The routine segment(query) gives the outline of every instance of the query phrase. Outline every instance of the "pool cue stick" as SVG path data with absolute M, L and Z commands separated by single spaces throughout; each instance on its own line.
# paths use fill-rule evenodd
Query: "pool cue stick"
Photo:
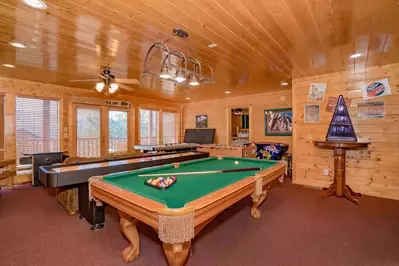
M 261 170 L 261 168 L 259 167 L 256 167 L 252 168 L 238 168 L 234 169 L 218 170 L 205 171 L 191 172 L 186 172 L 168 173 L 148 174 L 143 174 L 137 175 L 141 177 L 164 176 L 171 175 L 169 176 L 184 175 L 188 175 L 203 174 L 207 174 L 224 173 L 235 172 L 250 171 Z

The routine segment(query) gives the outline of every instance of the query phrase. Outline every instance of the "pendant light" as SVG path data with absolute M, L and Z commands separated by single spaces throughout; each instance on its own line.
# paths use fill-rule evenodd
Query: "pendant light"
M 116 83 L 111 83 L 109 89 L 109 93 L 112 94 L 116 92 L 116 91 L 119 87 L 120 86 Z
M 200 84 L 198 80 L 194 74 L 190 79 L 189 85 L 192 86 L 198 86 Z
M 163 79 L 167 79 L 171 78 L 171 76 L 169 72 L 168 73 L 168 69 L 165 65 L 162 69 L 159 77 Z
M 96 89 L 98 92 L 102 92 L 102 90 L 103 90 L 105 86 L 104 82 L 98 82 L 96 85 Z
M 175 78 L 176 81 L 180 83 L 186 80 L 186 78 L 182 71 L 180 70 L 179 69 Z

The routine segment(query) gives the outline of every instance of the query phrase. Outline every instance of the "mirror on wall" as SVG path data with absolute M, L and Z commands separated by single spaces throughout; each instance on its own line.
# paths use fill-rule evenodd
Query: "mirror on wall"
M 249 143 L 249 135 L 250 129 L 249 120 L 250 122 L 249 115 L 249 108 L 235 108 L 231 109 L 231 144 L 235 145 L 239 145 Z

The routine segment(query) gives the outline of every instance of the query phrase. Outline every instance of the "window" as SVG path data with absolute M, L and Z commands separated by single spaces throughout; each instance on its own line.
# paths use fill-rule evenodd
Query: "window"
M 59 151 L 59 101 L 17 97 L 16 100 L 16 144 L 17 160 L 19 163 L 19 158 L 23 156 L 22 153 L 41 152 L 48 152 Z
M 150 110 L 140 109 L 140 144 L 143 145 L 156 145 L 159 143 L 158 138 L 158 130 L 159 116 L 159 112 L 157 111 Z
M 173 143 L 177 143 L 178 142 L 177 127 L 177 122 L 176 113 L 170 112 L 163 112 L 163 117 L 162 115 L 163 121 L 162 125 L 163 131 L 162 129 L 163 135 L 163 144 Z
M 101 153 L 100 144 L 101 146 L 100 137 L 100 120 L 101 112 L 99 108 L 84 108 L 78 107 L 77 110 L 77 156 L 84 157 L 99 157 Z
M 127 146 L 127 129 L 128 131 L 127 122 L 127 112 L 125 111 L 118 111 L 110 110 L 109 113 L 109 152 L 116 152 L 127 151 L 128 147 Z

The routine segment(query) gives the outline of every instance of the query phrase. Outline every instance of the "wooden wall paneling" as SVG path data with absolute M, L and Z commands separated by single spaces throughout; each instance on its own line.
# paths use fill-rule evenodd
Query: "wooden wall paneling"
M 4 134 L 5 112 L 4 99 L 4 95 L 0 95 L 0 160 L 4 160 Z
M 103 106 L 101 106 L 100 127 L 100 139 L 101 145 L 100 152 L 101 156 L 106 156 L 109 152 L 109 107 Z
M 128 110 L 128 139 L 127 143 L 128 147 L 128 151 L 133 151 L 133 147 L 136 143 L 137 139 L 136 134 L 136 126 L 135 124 L 137 120 L 136 119 L 136 110 L 134 107 L 130 107 Z
M 16 160 L 16 94 L 9 93 L 5 95 L 4 101 L 5 108 L 4 131 L 4 159 L 11 159 Z M 7 185 L 8 188 L 12 188 L 13 182 L 14 182 L 13 178 L 8 178 Z M 9 168 L 11 171 L 16 170 L 16 164 Z
M 202 101 L 185 104 L 183 109 L 184 119 L 184 128 L 195 128 L 195 116 L 204 114 L 208 115 L 208 128 L 215 128 L 216 130 L 215 143 L 226 144 L 228 143 L 229 135 L 227 122 L 228 120 L 226 108 L 227 109 L 234 107 L 250 107 L 250 131 L 252 141 L 263 142 L 279 142 L 289 144 L 291 150 L 292 138 L 289 136 L 265 136 L 264 119 L 264 109 L 289 108 L 292 106 L 291 98 L 292 96 L 291 91 L 284 91 L 280 92 L 258 94 L 236 97 L 231 97 L 223 99 L 218 99 L 210 101 Z
M 77 122 L 76 111 L 76 104 L 73 104 L 71 100 L 69 100 L 68 103 L 68 137 L 69 135 L 68 144 L 68 152 L 70 156 L 77 156 L 77 145 L 76 147 L 77 139 L 77 133 L 75 129 L 76 127 Z
M 348 107 L 355 130 L 359 139 L 372 141 L 368 150 L 348 151 L 346 161 L 346 170 L 347 182 L 354 190 L 366 195 L 376 196 L 395 199 L 399 199 L 399 163 L 399 105 L 399 64 L 393 64 L 384 66 L 327 74 L 318 76 L 294 79 L 292 93 L 294 117 L 294 127 L 293 142 L 294 146 L 293 163 L 293 183 L 316 187 L 324 187 L 329 185 L 333 178 L 333 166 L 332 151 L 314 148 L 312 140 L 325 140 L 328 127 L 333 114 L 325 111 L 328 97 L 332 96 L 336 97 L 341 94 L 347 99 L 352 99 L 352 104 Z M 356 103 L 364 102 L 360 89 L 365 83 L 384 78 L 388 78 L 392 91 L 392 95 L 376 98 L 368 101 L 385 101 L 385 118 L 357 118 Z M 321 121 L 317 124 L 307 124 L 303 122 L 304 104 L 321 103 Z M 327 89 L 324 101 L 318 102 L 306 101 L 310 82 L 327 83 Z M 327 176 L 322 173 L 326 168 L 329 172 Z
M 233 133 L 232 128 L 232 117 L 231 108 L 226 108 L 226 137 L 225 143 L 227 144 L 231 144 L 232 142 L 232 141 L 231 137 Z M 209 119 L 209 116 L 208 117 Z
M 253 142 L 253 122 L 255 121 L 253 117 L 253 107 L 254 106 L 250 105 L 248 110 L 249 118 L 249 142 Z M 259 124 L 259 121 L 258 122 Z
M 179 142 L 183 143 L 184 141 L 185 126 L 184 117 L 184 106 L 181 106 L 179 112 L 180 110 L 179 115 L 180 126 L 179 129 Z

